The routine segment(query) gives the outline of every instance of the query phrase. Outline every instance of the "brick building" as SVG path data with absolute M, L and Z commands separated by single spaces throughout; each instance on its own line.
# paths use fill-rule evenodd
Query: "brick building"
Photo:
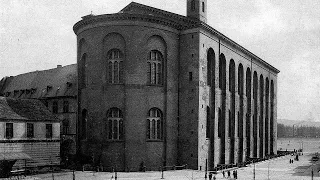
M 0 96 L 9 97 L 19 99 L 36 99 L 41 100 L 56 117 L 60 119 L 61 125 L 60 134 L 61 132 L 61 154 L 62 160 L 65 160 L 66 156 L 73 156 L 76 152 L 76 130 L 77 92 L 77 68 L 76 64 L 74 64 L 63 67 L 59 65 L 55 68 L 47 70 L 37 71 L 27 73 L 3 78 L 0 82 Z
M 206 24 L 207 8 L 207 0 L 187 0 L 187 17 L 133 2 L 128 5 L 118 13 L 101 15 L 87 15 L 74 25 L 74 31 L 77 36 L 78 54 L 78 71 L 79 151 L 94 157 L 95 163 L 100 164 L 107 168 L 116 168 L 120 170 L 138 170 L 143 164 L 148 170 L 157 169 L 162 165 L 177 165 L 186 164 L 193 169 L 203 169 L 208 165 L 210 169 L 220 164 L 237 164 L 254 157 L 262 158 L 276 153 L 277 76 L 278 70 L 246 49 L 213 28 Z

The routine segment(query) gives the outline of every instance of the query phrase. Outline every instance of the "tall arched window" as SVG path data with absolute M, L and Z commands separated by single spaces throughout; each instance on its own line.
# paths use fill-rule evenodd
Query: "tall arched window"
M 273 155 L 274 153 L 274 142 L 275 138 L 274 135 L 274 114 L 275 92 L 274 81 L 272 80 L 271 79 L 270 95 L 270 154 Z
M 222 112 L 220 108 L 219 107 L 218 114 L 218 137 L 221 138 L 223 137 L 223 132 L 225 131 L 225 127 L 223 122 L 222 119 Z
M 161 110 L 160 110 L 156 108 L 151 108 L 148 113 L 147 124 L 147 139 L 150 140 L 161 140 L 162 138 L 162 129 L 163 124 L 162 119 L 162 114 Z
M 108 129 L 108 139 L 111 140 L 122 140 L 124 135 L 123 118 L 123 116 L 121 110 L 117 108 L 110 108 L 107 113 Z
M 150 51 L 148 59 L 148 84 L 153 85 L 162 85 L 163 81 L 163 58 L 162 53 L 156 50 L 151 50 L 153 51 Z
M 210 86 L 214 86 L 215 81 L 214 77 L 215 79 L 215 54 L 213 49 L 211 47 L 208 51 L 207 56 L 207 85 Z
M 80 61 L 80 73 L 81 71 L 80 76 L 81 80 L 80 82 L 81 88 L 85 88 L 87 85 L 87 78 L 86 80 L 87 75 L 86 72 L 87 74 L 86 68 L 87 70 L 87 54 L 83 54 Z
M 119 84 L 123 83 L 123 56 L 122 52 L 118 49 L 113 49 L 109 51 L 107 55 L 108 63 L 108 75 L 109 83 L 114 84 Z
M 208 105 L 206 111 L 207 109 L 207 117 L 206 121 L 207 119 L 206 132 L 206 138 L 210 138 L 210 132 L 211 134 L 210 129 L 210 125 L 211 125 L 210 121 L 211 117 L 210 112 L 210 108 Z
M 85 109 L 83 109 L 82 112 L 81 127 L 81 132 L 82 130 L 81 135 L 82 139 L 86 139 L 87 137 L 87 119 L 88 111 Z
M 219 58 L 219 87 L 220 89 L 225 90 L 226 88 L 226 60 L 224 54 L 221 54 Z

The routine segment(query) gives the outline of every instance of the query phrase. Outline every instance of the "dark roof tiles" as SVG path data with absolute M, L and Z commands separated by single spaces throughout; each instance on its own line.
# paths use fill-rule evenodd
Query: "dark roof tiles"
M 77 65 L 75 64 L 65 66 L 47 70 L 40 71 L 36 71 L 24 74 L 9 77 L 10 81 L 6 81 L 2 80 L 4 82 L 1 89 L 0 86 L 0 93 L 5 94 L 8 92 L 12 92 L 16 91 L 16 93 L 10 93 L 9 97 L 18 98 L 43 98 L 63 96 L 77 96 Z M 71 85 L 68 86 L 68 83 L 71 83 Z
M 55 116 L 48 110 L 46 106 L 43 105 L 41 101 L 32 99 L 16 99 L 10 98 L 0 97 L 0 119 L 15 120 L 20 120 L 41 121 L 59 121 L 59 119 Z

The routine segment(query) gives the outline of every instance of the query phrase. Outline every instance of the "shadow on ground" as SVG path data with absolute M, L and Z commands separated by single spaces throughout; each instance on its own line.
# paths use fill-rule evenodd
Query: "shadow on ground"
M 319 174 L 320 168 L 320 161 L 318 160 L 313 160 L 313 156 L 314 158 L 315 156 L 314 152 L 313 154 L 309 154 L 305 156 L 307 156 L 309 160 L 309 164 L 307 165 L 298 166 L 298 167 L 294 169 L 294 173 L 291 175 L 296 176 L 307 176 L 311 177 L 312 175 L 312 170 L 313 172 L 313 176 L 316 177 L 320 177 L 320 172 Z

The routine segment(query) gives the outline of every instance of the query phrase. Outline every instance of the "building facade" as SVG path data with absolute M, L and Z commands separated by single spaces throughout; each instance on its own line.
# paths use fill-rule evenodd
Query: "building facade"
M 63 67 L 59 65 L 55 68 L 47 70 L 37 71 L 27 73 L 3 78 L 0 82 L 0 96 L 1 96 L 19 99 L 39 99 L 56 117 L 60 119 L 61 127 L 60 131 L 61 135 L 61 158 L 63 162 L 69 156 L 74 156 L 76 153 L 76 129 L 77 95 L 77 68 L 76 64 L 74 64 Z
M 34 168 L 48 166 L 60 166 L 60 120 L 53 115 L 39 100 L 23 100 L 0 97 L 0 163 L 6 161 L 13 161 L 14 164 L 13 169 L 28 168 Z
M 221 164 L 234 164 L 243 162 L 251 158 L 263 158 L 276 153 L 277 75 L 280 71 L 213 28 L 206 24 L 207 8 L 207 0 L 187 0 L 187 17 L 132 2 L 118 13 L 101 15 L 87 15 L 74 25 L 74 31 L 77 36 L 78 54 L 78 136 L 79 152 L 93 156 L 96 164 L 101 164 L 106 168 L 115 168 L 119 170 L 138 170 L 142 165 L 151 171 L 165 165 L 180 165 L 185 164 L 194 169 L 213 168 Z

